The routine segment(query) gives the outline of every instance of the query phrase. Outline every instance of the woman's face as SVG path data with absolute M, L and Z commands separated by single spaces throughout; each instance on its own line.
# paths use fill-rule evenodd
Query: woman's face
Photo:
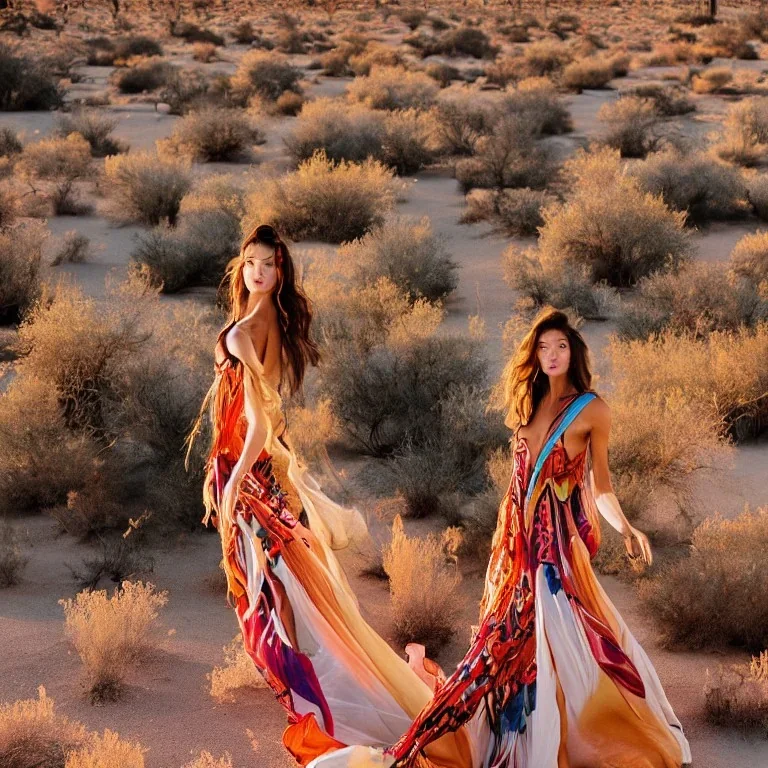
M 244 251 L 243 279 L 249 293 L 262 294 L 271 294 L 276 285 L 278 278 L 278 272 L 275 262 L 275 248 L 261 243 L 250 243 Z
M 543 332 L 539 338 L 537 352 L 537 357 L 542 370 L 549 376 L 557 376 L 567 374 L 570 362 L 570 346 L 566 335 L 560 330 L 551 329 Z

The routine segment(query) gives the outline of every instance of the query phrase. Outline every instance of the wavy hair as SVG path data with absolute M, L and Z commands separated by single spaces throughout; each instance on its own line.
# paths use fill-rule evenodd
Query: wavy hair
M 542 399 L 549 390 L 549 377 L 542 372 L 537 355 L 538 343 L 542 334 L 549 330 L 559 330 L 567 337 L 570 349 L 570 362 L 567 374 L 571 384 L 580 392 L 591 391 L 592 377 L 589 350 L 580 332 L 572 326 L 567 315 L 554 307 L 548 306 L 541 309 L 534 319 L 532 326 L 503 370 L 500 383 L 507 426 L 515 430 L 529 422 Z

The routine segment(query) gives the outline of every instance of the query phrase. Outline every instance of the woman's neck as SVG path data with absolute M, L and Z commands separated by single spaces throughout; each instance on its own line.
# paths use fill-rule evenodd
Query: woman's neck
M 550 404 L 555 404 L 566 397 L 577 392 L 566 373 L 561 375 L 549 377 L 549 391 L 545 398 Z

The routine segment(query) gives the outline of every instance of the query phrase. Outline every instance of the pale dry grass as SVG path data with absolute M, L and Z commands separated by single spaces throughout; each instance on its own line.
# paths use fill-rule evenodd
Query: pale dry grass
M 182 768 L 233 768 L 231 756 L 226 752 L 217 760 L 210 752 L 203 750 L 195 759 L 185 764 Z
M 210 695 L 219 703 L 236 701 L 236 693 L 241 690 L 265 688 L 267 685 L 263 677 L 259 672 L 244 647 L 242 635 L 238 634 L 229 645 L 224 648 L 224 662 L 221 666 L 217 666 L 206 676 L 210 683 Z
M 694 532 L 689 556 L 661 569 L 655 576 L 641 584 L 640 597 L 647 610 L 653 615 L 665 645 L 691 648 L 716 647 L 731 643 L 759 651 L 768 645 L 768 571 L 763 566 L 764 554 L 768 545 L 768 510 L 764 507 L 753 511 L 747 509 L 733 521 L 714 517 L 703 522 Z
M 105 728 L 103 735 L 93 734 L 89 740 L 88 744 L 68 754 L 64 768 L 145 768 L 144 755 L 148 750 L 137 743 L 133 743 L 120 739 L 119 734 Z
M 752 657 L 749 663 L 732 665 L 726 668 L 721 665 L 713 676 L 708 672 L 705 688 L 705 703 L 707 718 L 710 722 L 723 727 L 750 730 L 755 729 L 768 735 L 768 651 L 763 651 Z
M 89 691 L 92 701 L 115 700 L 121 696 L 129 670 L 157 646 L 157 623 L 159 611 L 167 602 L 167 591 L 156 592 L 153 584 L 125 581 L 110 598 L 105 590 L 79 592 L 75 598 L 60 600 L 65 614 L 65 628 L 83 662 L 89 685 Z
M 285 236 L 296 240 L 315 239 L 338 243 L 364 235 L 371 227 L 381 223 L 403 189 L 403 185 L 395 180 L 393 171 L 376 160 L 368 160 L 360 164 L 343 161 L 335 164 L 322 152 L 316 152 L 310 159 L 300 164 L 297 170 L 279 177 L 264 179 L 252 188 L 247 197 L 243 229 L 247 230 L 261 223 L 271 223 Z
M 45 689 L 41 684 L 38 689 L 38 698 L 18 701 L 0 705 L 0 763 L 5 768 L 63 768 L 68 753 L 84 744 L 88 736 L 86 728 L 81 724 L 55 712 L 53 700 L 47 696 Z
M 389 579 L 395 633 L 398 643 L 418 642 L 426 646 L 428 655 L 434 655 L 454 636 L 459 610 L 458 590 L 461 579 L 460 570 L 446 563 L 446 545 L 457 549 L 458 543 L 455 530 L 447 529 L 441 537 L 433 533 L 423 538 L 411 538 L 406 535 L 401 518 L 398 514 L 392 526 L 392 539 L 383 556 L 383 565 Z

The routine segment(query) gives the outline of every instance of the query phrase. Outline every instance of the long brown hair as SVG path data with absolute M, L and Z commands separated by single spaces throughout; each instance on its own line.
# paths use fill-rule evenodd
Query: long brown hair
M 551 306 L 543 307 L 533 320 L 532 326 L 504 368 L 500 384 L 503 394 L 503 408 L 506 414 L 505 424 L 514 430 L 530 421 L 538 405 L 549 390 L 549 378 L 541 369 L 537 355 L 538 343 L 542 334 L 549 330 L 559 330 L 567 337 L 570 348 L 570 362 L 567 374 L 571 384 L 580 392 L 591 391 L 592 377 L 588 348 L 580 332 L 572 326 L 567 315 Z
M 310 332 L 312 309 L 310 301 L 296 282 L 295 267 L 288 247 L 271 225 L 259 225 L 243 239 L 239 254 L 228 263 L 223 281 L 227 286 L 229 301 L 229 316 L 226 324 L 219 334 L 217 343 L 224 347 L 223 338 L 233 325 L 245 315 L 249 295 L 243 276 L 246 249 L 252 244 L 261 244 L 274 249 L 279 284 L 271 297 L 278 313 L 283 360 L 281 381 L 287 384 L 292 394 L 301 389 L 308 364 L 317 365 L 320 358 L 319 349 Z

